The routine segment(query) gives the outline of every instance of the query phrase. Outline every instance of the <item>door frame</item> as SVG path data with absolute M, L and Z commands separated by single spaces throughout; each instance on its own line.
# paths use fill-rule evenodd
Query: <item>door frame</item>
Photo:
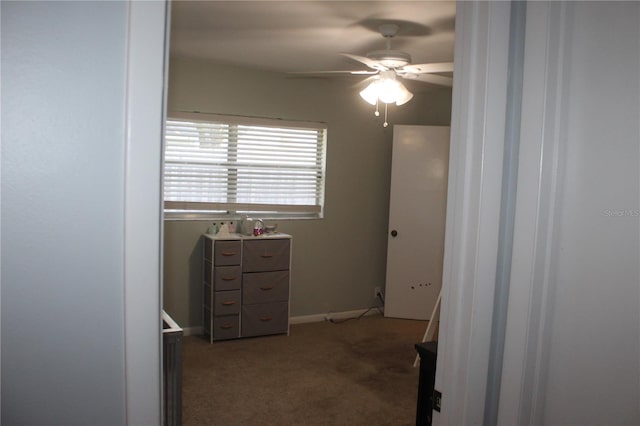
M 456 15 L 456 37 L 451 142 L 439 352 L 435 387 L 443 393 L 442 410 L 434 413 L 434 424 L 481 424 L 484 414 L 498 245 L 506 96 L 510 2 L 470 2 L 458 1 Z M 159 424 L 161 417 L 161 267 L 162 257 L 161 148 L 162 128 L 166 98 L 166 42 L 169 14 L 167 0 L 149 2 L 130 1 L 128 45 L 127 88 L 125 238 L 125 345 L 127 424 Z
M 507 2 L 472 2 L 458 1 L 456 8 L 456 30 L 449 175 L 441 315 L 435 388 L 442 392 L 441 411 L 433 413 L 433 424 L 483 424 L 489 369 L 489 359 L 498 254 L 507 91 L 511 3 Z
M 161 317 L 162 295 L 162 190 L 162 151 L 163 127 L 166 108 L 167 43 L 169 11 L 169 4 L 166 0 L 146 1 L 129 0 L 128 5 L 128 29 L 126 37 L 127 49 L 125 116 L 125 154 L 124 251 L 124 290 L 125 390 L 126 424 L 162 424 L 162 321 Z
M 520 154 L 517 160 L 517 191 L 512 252 L 520 254 L 511 265 L 504 344 L 503 362 L 495 373 L 499 384 L 496 389 L 488 378 L 491 373 L 488 369 L 492 328 L 499 236 L 498 229 L 505 127 L 511 6 L 510 2 L 457 2 L 456 35 L 449 187 L 440 334 L 435 388 L 442 392 L 441 413 L 434 412 L 434 424 L 484 424 L 486 407 L 497 406 L 497 424 L 537 424 L 543 421 L 546 378 L 548 373 L 551 303 L 553 296 L 554 235 L 558 235 L 557 220 L 561 190 L 562 171 L 558 167 L 564 157 L 561 115 L 569 77 L 566 47 L 573 4 L 565 2 L 526 2 L 525 33 L 521 113 Z
M 513 252 L 520 253 L 512 267 L 501 389 L 498 418 L 501 424 L 543 424 L 551 342 L 551 330 L 558 250 L 559 223 L 563 194 L 564 169 L 558 165 L 565 164 L 567 154 L 564 146 L 567 138 L 563 117 L 566 113 L 566 101 L 570 78 L 570 42 L 575 4 L 570 2 L 527 2 L 525 61 L 523 82 L 521 148 L 518 169 L 518 195 L 516 209 Z

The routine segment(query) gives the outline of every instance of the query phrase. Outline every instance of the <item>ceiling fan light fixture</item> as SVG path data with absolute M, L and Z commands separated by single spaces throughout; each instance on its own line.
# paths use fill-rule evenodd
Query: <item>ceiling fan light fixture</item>
M 385 71 L 380 73 L 379 77 L 369 84 L 365 89 L 360 92 L 360 96 L 367 102 L 372 105 L 374 105 L 379 101 L 387 104 L 391 103 L 395 103 L 398 105 L 402 105 L 408 102 L 414 95 L 399 81 L 396 78 L 395 71 Z

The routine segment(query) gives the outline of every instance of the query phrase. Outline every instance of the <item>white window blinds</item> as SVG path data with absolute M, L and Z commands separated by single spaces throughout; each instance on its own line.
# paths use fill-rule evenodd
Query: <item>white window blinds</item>
M 294 123 L 275 120 L 195 114 L 174 114 L 167 120 L 165 132 L 164 187 L 165 212 L 167 216 L 251 213 L 258 213 L 295 217 L 321 217 L 324 191 L 326 128 L 318 123 Z

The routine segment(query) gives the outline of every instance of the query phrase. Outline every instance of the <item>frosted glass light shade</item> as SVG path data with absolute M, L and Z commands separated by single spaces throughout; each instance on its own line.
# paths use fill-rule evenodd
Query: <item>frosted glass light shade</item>
M 360 92 L 360 96 L 367 102 L 372 105 L 375 105 L 378 100 L 384 103 L 395 103 L 398 105 L 402 105 L 409 101 L 413 96 L 413 94 L 407 90 L 403 84 L 396 80 L 395 75 L 391 78 L 384 76 L 370 83 L 365 89 Z
M 379 87 L 380 80 L 375 80 L 366 87 L 365 89 L 360 92 L 360 96 L 367 102 L 372 105 L 376 105 L 379 95 L 379 90 L 378 85 Z
M 401 91 L 400 84 L 397 80 L 385 79 L 381 81 L 379 92 L 379 98 L 382 102 L 387 103 L 394 103 Z
M 401 89 L 395 102 L 398 106 L 402 105 L 406 103 L 413 98 L 413 94 L 403 85 L 400 82 Z

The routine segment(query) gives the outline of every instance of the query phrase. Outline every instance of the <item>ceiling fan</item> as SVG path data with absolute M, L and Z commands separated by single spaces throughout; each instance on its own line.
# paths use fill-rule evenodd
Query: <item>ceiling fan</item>
M 379 116 L 378 104 L 379 100 L 385 104 L 385 117 L 384 126 L 387 127 L 387 104 L 392 103 L 403 105 L 414 96 L 398 79 L 414 80 L 438 85 L 452 87 L 452 77 L 436 74 L 453 72 L 453 62 L 441 63 L 411 64 L 411 57 L 409 53 L 391 49 L 391 39 L 398 33 L 399 25 L 391 23 L 386 23 L 379 26 L 379 31 L 387 41 L 386 49 L 372 51 L 363 56 L 347 53 L 340 54 L 365 65 L 371 70 L 340 71 L 310 72 L 314 74 L 337 74 L 370 75 L 363 83 L 369 82 L 368 86 L 360 92 L 360 96 L 369 103 L 376 106 L 375 115 Z
M 379 74 L 388 71 L 394 71 L 395 75 L 406 79 L 417 80 L 438 85 L 447 86 L 452 86 L 452 78 L 447 76 L 438 75 L 433 73 L 453 72 L 453 62 L 440 63 L 418 64 L 411 64 L 411 55 L 405 52 L 391 49 L 391 40 L 397 33 L 400 27 L 396 24 L 388 23 L 379 26 L 379 30 L 382 36 L 386 39 L 387 43 L 386 49 L 373 51 L 366 54 L 366 56 L 361 56 L 348 53 L 341 53 L 341 55 L 362 63 L 375 71 L 346 71 L 347 73 L 356 74 Z

